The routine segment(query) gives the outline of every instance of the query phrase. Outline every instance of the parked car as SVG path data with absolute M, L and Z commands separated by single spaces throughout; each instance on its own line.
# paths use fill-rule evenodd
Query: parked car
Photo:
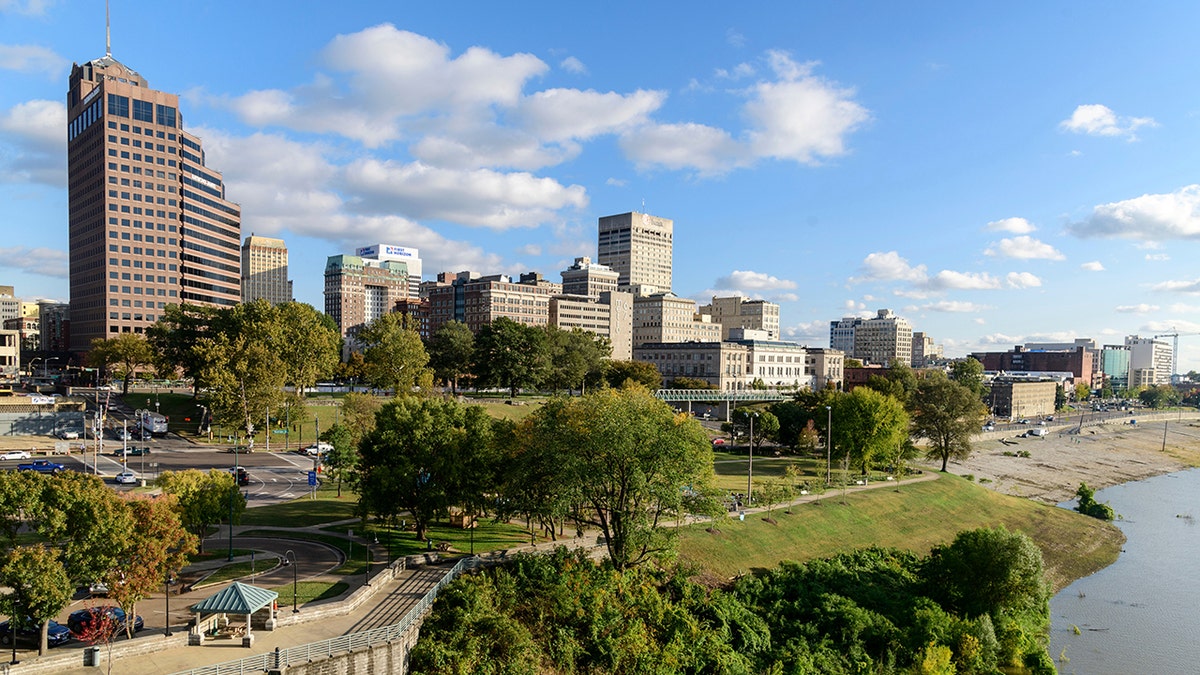
M 78 431 L 64 429 L 57 432 L 57 437 L 64 440 L 75 440 L 79 439 L 80 435 Z
M 982 431 L 986 432 L 990 432 L 995 430 L 995 429 L 994 425 L 990 424 L 986 424 L 982 426 Z
M 117 626 L 119 631 L 123 631 L 127 620 L 127 615 L 121 608 L 114 606 L 99 606 L 78 610 L 69 614 L 67 625 L 71 632 L 78 635 L 84 632 L 97 617 L 107 616 L 112 619 Z M 141 631 L 144 626 L 143 618 L 135 615 L 133 623 L 133 632 Z
M 133 434 L 127 429 L 123 427 L 119 427 L 114 430 L 114 436 L 117 440 L 126 441 L 133 439 Z
M 18 450 L 9 450 L 0 455 L 0 460 L 26 460 L 31 459 L 31 455 L 28 451 Z
M 320 456 L 332 451 L 334 447 L 330 444 L 325 442 L 319 442 L 305 448 L 305 453 L 310 456 Z
M 119 457 L 124 456 L 138 456 L 147 455 L 151 453 L 150 447 L 138 446 L 129 446 L 127 447 L 120 447 L 115 449 L 112 454 Z
M 28 618 L 17 623 L 16 630 L 16 637 L 18 641 L 35 643 L 40 641 L 41 627 L 33 618 Z M 67 627 L 50 620 L 48 631 L 48 646 L 53 647 L 71 641 L 73 637 L 71 632 Z M 0 624 L 0 643 L 7 645 L 13 645 L 13 635 L 12 622 L 7 620 Z

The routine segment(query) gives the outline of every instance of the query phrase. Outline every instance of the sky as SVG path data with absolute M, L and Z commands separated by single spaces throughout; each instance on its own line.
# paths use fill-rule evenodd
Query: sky
M 1200 4 L 1192 2 L 798 3 L 454 3 L 276 1 L 147 3 L 111 0 L 111 53 L 156 89 L 179 94 L 184 126 L 202 138 L 208 166 L 224 173 L 229 199 L 242 205 L 242 231 L 286 240 L 296 299 L 321 308 L 325 258 L 376 242 L 420 249 L 426 280 L 440 271 L 518 274 L 536 270 L 553 281 L 577 256 L 595 256 L 598 217 L 638 210 L 674 220 L 674 293 L 701 301 L 736 294 L 780 303 L 784 339 L 826 347 L 830 320 L 889 308 L 942 344 L 948 356 L 1079 337 L 1119 345 L 1125 336 L 1181 333 L 1179 371 L 1200 370 L 1200 271 L 1191 259 L 1200 231 L 1200 77 Z M 18 297 L 67 299 L 66 91 L 70 65 L 105 55 L 105 9 L 102 0 L 0 0 L 0 285 L 14 285 Z

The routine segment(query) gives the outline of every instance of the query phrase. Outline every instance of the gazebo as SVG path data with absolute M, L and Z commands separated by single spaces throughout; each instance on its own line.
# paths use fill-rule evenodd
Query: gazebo
M 252 620 L 255 614 L 265 609 L 266 613 L 261 625 L 264 630 L 273 630 L 276 626 L 276 601 L 279 593 L 251 585 L 235 582 L 223 590 L 191 606 L 195 618 L 189 634 L 188 645 L 202 645 L 206 638 L 227 638 L 242 637 L 242 647 L 251 647 L 253 643 Z M 238 615 L 246 617 L 244 627 L 230 623 L 229 615 Z

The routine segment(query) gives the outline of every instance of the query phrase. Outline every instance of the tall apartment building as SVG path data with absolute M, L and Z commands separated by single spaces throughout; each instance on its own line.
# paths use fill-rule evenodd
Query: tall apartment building
M 428 328 L 432 334 L 448 321 L 461 321 L 475 334 L 484 326 L 501 317 L 505 317 L 523 325 L 544 326 L 550 324 L 550 298 L 563 294 L 561 284 L 545 280 L 540 274 L 531 272 L 521 275 L 516 282 L 504 274 L 484 276 L 468 271 L 456 273 L 440 273 L 436 281 L 421 284 L 422 295 L 429 300 L 430 323 Z
M 65 352 L 69 350 L 70 334 L 70 319 L 69 304 L 45 300 L 39 302 L 39 330 L 41 349 L 46 352 Z
M 710 315 L 714 321 L 722 325 L 722 339 L 729 339 L 732 331 L 739 328 L 766 331 L 769 340 L 780 340 L 780 308 L 778 304 L 762 300 L 748 300 L 740 296 L 730 297 L 713 297 L 710 303 L 699 308 L 699 313 Z
M 293 297 L 292 283 L 288 278 L 288 250 L 284 241 L 280 239 L 252 235 L 245 239 L 241 249 L 241 290 L 243 302 L 251 302 L 258 299 L 263 299 L 275 305 L 291 302 Z
M 563 295 L 582 296 L 597 300 L 606 292 L 618 291 L 619 274 L 607 266 L 592 261 L 588 256 L 575 258 L 572 266 L 561 272 Z
M 419 256 L 419 250 L 415 248 L 410 248 L 380 243 L 358 248 L 354 254 L 366 260 L 379 263 L 388 261 L 405 263 L 408 273 L 409 285 L 408 296 L 412 298 L 419 298 L 422 273 L 422 261 Z
M 921 368 L 932 364 L 943 358 L 943 351 L 942 346 L 935 343 L 932 337 L 924 332 L 914 332 L 912 340 L 912 356 L 911 367 L 916 368 Z
M 70 272 L 71 351 L 87 351 L 92 340 L 124 332 L 140 333 L 157 319 L 167 304 L 182 303 L 222 307 L 236 306 L 240 299 L 241 208 L 227 200 L 222 175 L 207 166 L 201 140 L 185 131 L 176 95 L 151 89 L 143 76 L 112 58 L 110 49 L 104 57 L 72 66 L 67 97 L 68 183 Z
M 1125 346 L 1129 348 L 1129 378 L 1131 387 L 1165 384 L 1171 384 L 1173 361 L 1173 349 L 1170 343 L 1152 338 L 1144 338 L 1134 335 L 1125 337 Z
M 640 294 L 671 291 L 672 285 L 673 233 L 673 220 L 642 213 L 630 212 L 600 218 L 598 229 L 598 262 L 617 272 L 619 289 Z
M 392 311 L 397 301 L 408 297 L 409 289 L 408 267 L 404 262 L 370 260 L 355 255 L 336 255 L 328 257 L 325 272 L 324 300 L 325 312 L 336 322 L 343 337 L 353 338 L 359 330 L 381 316 Z
M 687 298 L 681 298 L 671 293 L 657 293 L 647 296 L 635 296 L 633 302 L 632 345 L 635 351 L 641 345 L 652 343 L 698 342 L 721 342 L 721 325 L 710 322 L 710 317 L 698 314 L 695 301 Z
M 1124 345 L 1103 345 L 1101 352 L 1101 368 L 1104 380 L 1095 384 L 1102 386 L 1106 382 L 1115 390 L 1122 390 L 1129 387 L 1130 361 L 1130 348 Z
M 912 362 L 912 351 L 913 331 L 908 321 L 898 316 L 888 309 L 880 309 L 875 316 L 854 327 L 854 344 L 852 356 L 869 363 L 889 366 L 895 359 L 907 365 Z
M 854 350 L 855 329 L 866 320 L 861 317 L 847 316 L 841 319 L 830 322 L 830 348 L 842 352 L 846 355 L 852 357 Z

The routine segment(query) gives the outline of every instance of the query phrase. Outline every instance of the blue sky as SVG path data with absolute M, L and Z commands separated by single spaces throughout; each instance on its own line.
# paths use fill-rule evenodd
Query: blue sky
M 576 256 L 595 254 L 597 217 L 641 209 L 675 221 L 675 293 L 700 300 L 738 293 L 780 302 L 785 336 L 814 346 L 827 345 L 829 320 L 889 307 L 945 345 L 947 355 L 1080 337 L 1118 344 L 1126 334 L 1198 333 L 1181 337 L 1181 370 L 1200 369 L 1200 273 L 1191 258 L 1200 229 L 1199 153 L 1200 4 L 1184 2 L 918 3 L 564 3 L 220 2 L 140 3 L 112 1 L 112 52 L 157 89 L 180 94 L 184 125 L 203 138 L 209 166 L 224 172 L 228 197 L 243 208 L 243 231 L 287 240 L 297 299 L 321 307 L 325 257 L 377 241 L 421 249 L 426 279 L 440 271 L 540 272 L 553 280 Z M 26 298 L 68 296 L 64 104 L 69 66 L 104 54 L 104 3 L 99 1 L 0 0 L 0 280 Z

